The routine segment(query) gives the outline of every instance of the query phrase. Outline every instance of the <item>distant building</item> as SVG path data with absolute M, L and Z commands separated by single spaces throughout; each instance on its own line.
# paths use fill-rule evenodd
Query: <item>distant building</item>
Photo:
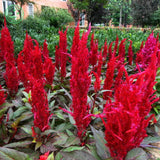
M 22 7 L 24 14 L 23 18 L 26 18 L 28 16 L 33 16 L 37 11 L 41 11 L 44 7 L 51 7 L 64 9 L 68 10 L 67 1 L 68 0 L 30 0 L 35 3 L 30 3 L 25 5 Z M 13 6 L 14 3 L 12 1 L 8 0 L 0 0 L 0 12 L 4 13 L 10 8 L 12 8 L 8 6 Z M 80 25 L 82 26 L 86 25 L 85 19 L 85 15 L 81 14 L 80 17 L 81 15 L 81 21 Z M 11 12 L 13 13 L 11 14 L 16 16 L 16 13 L 13 8 L 10 12 Z M 70 23 L 73 24 L 75 23 Z
M 34 2 L 34 4 L 30 3 L 26 5 L 25 4 L 22 8 L 24 12 L 24 18 L 25 18 L 30 15 L 31 16 L 32 14 L 33 16 L 35 12 L 40 11 L 41 11 L 42 8 L 46 6 L 58 8 L 65 9 L 67 10 L 68 9 L 67 4 L 67 0 L 32 0 L 30 1 Z M 14 4 L 12 1 L 8 0 L 0 0 L 0 12 L 5 13 L 6 11 L 9 7 L 10 6 Z M 15 14 L 17 13 L 12 13 Z

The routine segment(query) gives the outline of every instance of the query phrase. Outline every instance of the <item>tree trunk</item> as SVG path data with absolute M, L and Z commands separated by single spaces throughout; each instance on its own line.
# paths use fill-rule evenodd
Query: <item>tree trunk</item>
M 123 9 L 121 4 L 120 12 L 119 25 L 120 28 L 122 25 L 122 9 Z

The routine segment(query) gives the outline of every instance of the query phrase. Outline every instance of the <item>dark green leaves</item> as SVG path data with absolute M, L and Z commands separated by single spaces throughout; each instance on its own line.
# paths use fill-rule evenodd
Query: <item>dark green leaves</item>
M 91 130 L 92 130 L 95 141 L 96 146 L 97 150 L 97 154 L 103 159 L 101 160 L 105 160 L 110 157 L 109 149 L 106 147 L 106 143 L 107 143 L 104 138 L 103 132 L 102 131 L 98 131 L 94 128 L 91 126 Z

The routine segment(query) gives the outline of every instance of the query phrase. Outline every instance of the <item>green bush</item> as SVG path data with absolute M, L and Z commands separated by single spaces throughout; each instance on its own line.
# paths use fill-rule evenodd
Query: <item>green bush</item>
M 41 13 L 40 14 L 38 13 L 35 15 L 41 19 L 49 21 L 51 27 L 52 26 L 53 26 L 57 28 L 61 27 L 67 24 L 68 23 L 73 21 L 73 19 L 69 12 L 67 10 L 63 9 L 57 9 L 48 7 L 44 7 L 46 8 L 43 8 Z
M 160 21 L 160 9 L 156 10 L 151 16 L 151 21 L 152 25 L 157 26 L 159 27 Z
M 22 21 L 22 25 L 23 29 L 28 31 L 29 30 L 31 29 L 37 31 L 35 32 L 39 33 L 45 32 L 45 29 L 49 27 L 50 27 L 49 22 L 49 21 L 42 19 L 39 18 L 35 16 L 36 17 L 34 17 L 28 16 L 30 17 L 26 17 L 28 18 Z

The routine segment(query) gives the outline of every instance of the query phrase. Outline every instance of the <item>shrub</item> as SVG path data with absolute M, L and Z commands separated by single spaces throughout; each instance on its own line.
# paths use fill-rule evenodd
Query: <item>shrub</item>
M 33 17 L 29 16 L 29 17 L 26 18 L 28 19 L 23 20 L 22 23 L 23 30 L 27 30 L 27 31 L 31 29 L 37 31 L 37 33 L 41 33 L 46 29 L 44 28 L 49 27 L 49 21 L 42 19 L 41 19 L 37 17 Z
M 73 21 L 73 19 L 68 11 L 63 9 L 57 9 L 48 7 L 44 7 L 46 8 L 43 8 L 41 13 L 39 14 L 41 15 L 36 14 L 36 16 L 44 20 L 50 21 L 49 22 L 50 25 L 55 27 L 58 28 L 63 26 L 72 21 Z

